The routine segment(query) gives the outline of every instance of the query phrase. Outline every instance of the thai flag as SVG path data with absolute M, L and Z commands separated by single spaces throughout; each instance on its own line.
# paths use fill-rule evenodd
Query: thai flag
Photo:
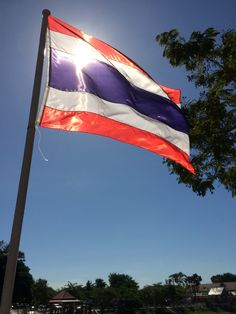
M 189 157 L 189 149 L 188 124 L 179 106 L 180 100 L 180 91 L 157 84 L 146 72 L 126 56 L 107 44 L 79 30 L 52 16 L 48 16 L 48 31 L 47 35 L 49 50 L 48 80 L 43 101 L 43 105 L 38 120 L 38 124 L 43 127 L 72 131 L 86 132 L 101 135 L 141 147 L 175 161 L 194 173 Z

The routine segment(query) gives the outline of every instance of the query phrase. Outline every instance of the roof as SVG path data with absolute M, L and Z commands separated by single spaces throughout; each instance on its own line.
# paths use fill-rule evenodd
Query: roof
M 236 282 L 225 282 L 224 285 L 227 290 L 236 290 Z
M 78 302 L 79 300 L 77 299 L 68 292 L 69 291 L 64 290 L 62 291 L 61 291 L 54 296 L 49 302 L 52 303 L 65 303 Z
M 215 288 L 211 288 L 208 294 L 209 295 L 213 295 L 218 296 L 222 295 L 223 292 L 225 288 L 223 287 L 219 287 Z
M 212 288 L 216 288 L 220 286 L 221 285 L 217 283 L 215 284 L 201 284 L 199 287 L 199 291 L 203 292 L 204 291 L 208 291 Z
M 234 291 L 230 291 L 230 295 L 235 296 L 236 296 L 236 292 Z
M 55 295 L 52 299 L 52 300 L 56 299 L 67 300 L 71 300 L 76 299 L 75 297 L 71 295 L 68 291 L 64 290 L 62 291 L 61 291 Z
M 219 283 L 205 284 L 201 284 L 199 287 L 199 291 L 201 292 L 208 291 L 213 288 L 224 287 L 227 291 L 231 291 L 235 290 L 236 292 L 236 282 L 222 282 L 224 283 Z

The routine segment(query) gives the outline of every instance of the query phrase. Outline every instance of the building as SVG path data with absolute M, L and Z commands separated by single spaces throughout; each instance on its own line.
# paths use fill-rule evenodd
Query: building
M 199 286 L 199 290 L 197 294 L 198 297 L 223 297 L 221 298 L 229 296 L 236 297 L 236 282 L 224 282 L 222 283 L 202 284 Z
M 79 300 L 73 296 L 68 292 L 65 290 L 58 292 L 50 301 L 49 300 L 51 313 L 60 314 L 68 313 L 68 314 L 77 312 L 75 311 L 80 308 L 80 304 L 81 304 L 80 300 Z

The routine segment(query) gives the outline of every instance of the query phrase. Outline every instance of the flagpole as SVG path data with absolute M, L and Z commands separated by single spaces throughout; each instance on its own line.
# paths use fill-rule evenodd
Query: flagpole
M 45 44 L 47 27 L 47 21 L 50 14 L 50 10 L 43 10 L 42 14 L 43 16 L 42 20 L 40 37 L 35 75 L 32 96 L 31 101 L 31 105 L 28 123 L 23 159 L 20 178 L 17 197 L 14 218 L 12 228 L 11 239 L 9 245 L 8 255 L 1 300 L 0 314 L 10 314 L 13 293 L 19 248 L 21 232 L 24 214 L 28 185 L 32 156 L 35 133 L 35 123 L 37 115 L 43 69 Z

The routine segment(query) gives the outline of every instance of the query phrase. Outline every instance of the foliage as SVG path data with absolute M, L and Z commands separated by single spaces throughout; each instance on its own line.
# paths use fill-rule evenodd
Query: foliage
M 165 306 L 170 305 L 174 305 L 178 304 L 182 301 L 185 296 L 185 291 L 184 287 L 177 285 L 166 284 L 164 285 L 159 284 L 155 284 L 153 285 L 145 286 L 144 288 L 140 290 L 139 294 L 143 305 L 150 307 Z
M 201 276 L 195 273 L 192 275 L 188 276 L 181 272 L 177 272 L 179 273 L 175 273 L 169 276 L 168 280 L 166 280 L 166 284 L 172 285 L 176 285 L 176 286 L 185 288 L 185 292 L 191 295 L 192 296 L 196 296 L 197 291 L 198 292 L 200 284 L 202 280 Z
M 175 284 L 181 286 L 185 286 L 186 280 L 186 275 L 181 272 L 177 272 L 179 273 L 175 273 L 169 276 L 169 281 L 168 279 L 169 284 Z
M 61 289 L 64 290 L 64 289 L 66 290 L 72 295 L 78 299 L 83 300 L 87 299 L 86 298 L 86 292 L 82 285 L 77 285 L 79 284 L 75 283 L 68 282 L 67 285 L 66 285 Z
M 77 298 L 96 307 L 100 308 L 101 313 L 103 313 L 105 308 L 111 308 L 116 309 L 117 313 L 134 313 L 135 309 L 140 306 L 138 291 L 138 283 L 129 275 L 114 273 L 109 274 L 109 287 L 103 279 L 97 278 L 94 283 L 88 280 L 85 286 L 84 286 L 69 282 L 63 289 L 65 289 Z
M 106 282 L 102 279 L 100 278 L 98 278 L 95 280 L 94 287 L 99 288 L 105 288 L 107 286 Z
M 211 277 L 211 279 L 212 283 L 216 283 L 231 282 L 236 282 L 236 274 L 229 273 L 226 273 L 222 274 L 218 274 Z
M 115 288 L 127 288 L 137 290 L 138 288 L 138 284 L 131 276 L 123 274 L 111 273 L 110 273 L 108 278 L 109 280 L 110 287 Z
M 191 276 L 186 276 L 186 284 L 187 288 L 193 296 L 196 296 L 197 291 L 198 292 L 200 284 L 202 280 L 201 276 L 199 276 L 199 275 L 195 273 Z
M 94 301 L 94 305 L 95 305 L 101 309 L 101 313 L 103 313 L 104 309 L 107 308 L 111 308 L 115 304 L 116 296 L 117 298 L 116 291 L 112 288 L 108 287 L 104 288 L 97 288 L 95 286 L 92 292 L 92 300 Z
M 207 191 L 213 192 L 217 183 L 221 183 L 234 197 L 236 193 L 236 96 L 235 92 L 236 82 L 236 32 L 232 30 L 220 33 L 213 28 L 209 28 L 202 32 L 194 31 L 187 42 L 175 29 L 161 34 L 156 37 L 157 42 L 164 47 L 163 56 L 167 58 L 172 66 L 176 67 L 180 66 L 184 66 L 188 74 L 188 80 L 192 82 L 199 91 L 199 98 L 187 101 L 183 105 L 183 110 L 190 124 L 190 139 L 192 150 L 192 162 L 198 175 L 194 176 L 182 167 L 171 161 L 165 160 L 171 173 L 177 173 L 178 183 L 183 183 L 190 187 L 199 195 L 204 196 Z
M 19 252 L 17 263 L 15 282 L 13 294 L 13 303 L 31 303 L 32 299 L 32 294 L 33 278 L 31 274 L 30 273 L 30 269 L 26 266 L 25 261 L 25 257 L 23 252 Z M 8 249 L 8 245 L 6 245 L 4 241 L 0 241 L 0 295 L 2 294 L 2 290 L 4 278 L 7 259 Z
M 88 291 L 92 290 L 93 286 L 92 282 L 88 280 L 86 284 L 85 289 Z
M 135 309 L 136 308 L 140 305 L 138 293 L 138 284 L 131 276 L 124 274 L 110 273 L 108 278 L 109 280 L 110 287 L 114 289 L 116 296 L 115 304 L 117 308 L 117 312 L 120 313 L 134 313 Z
M 39 279 L 35 281 L 33 285 L 33 302 L 32 300 L 33 305 L 37 307 L 41 305 L 47 305 L 50 299 L 54 296 L 55 292 L 52 288 L 48 286 L 47 280 L 43 279 Z
M 186 276 L 183 272 L 179 272 L 171 274 L 164 284 L 158 283 L 146 286 L 140 289 L 138 283 L 130 276 L 126 274 L 110 273 L 108 279 L 109 285 L 102 278 L 97 278 L 94 282 L 88 281 L 84 286 L 80 284 L 69 282 L 59 290 L 66 290 L 89 307 L 86 309 L 93 307 L 100 308 L 100 314 L 113 312 L 122 314 L 149 313 L 165 312 L 169 306 L 181 308 L 186 301 L 186 297 L 195 296 L 200 284 L 202 278 L 196 273 L 190 276 Z M 55 295 L 56 291 L 48 286 L 47 280 L 43 279 L 34 280 L 29 272 L 29 268 L 25 265 L 25 257 L 23 252 L 20 252 L 18 258 L 16 282 L 14 293 L 14 304 L 18 303 L 31 304 L 38 308 L 47 306 L 50 299 Z M 0 289 L 2 289 L 3 277 L 5 269 L 8 246 L 2 241 L 0 241 Z M 225 274 L 212 276 L 212 282 L 232 281 L 236 281 L 236 274 L 226 273 Z

